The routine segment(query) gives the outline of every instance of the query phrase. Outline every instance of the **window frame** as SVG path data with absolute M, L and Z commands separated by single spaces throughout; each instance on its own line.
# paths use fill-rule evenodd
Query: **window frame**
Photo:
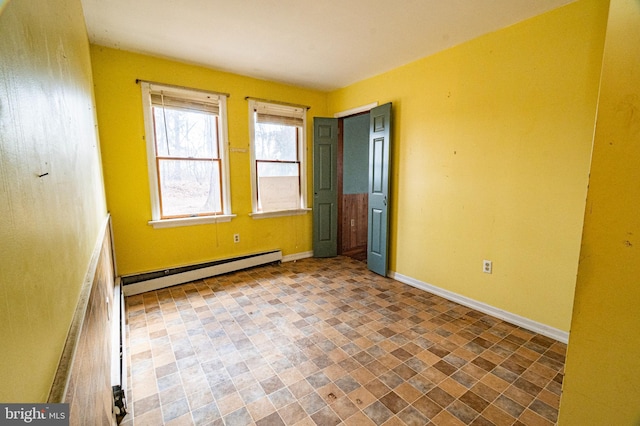
M 224 222 L 230 221 L 235 215 L 231 213 L 231 205 L 229 185 L 227 111 L 227 94 L 175 86 L 167 84 L 141 81 L 145 132 L 145 136 L 152 219 L 147 223 L 155 228 L 162 228 Z M 211 103 L 213 99 L 217 104 L 218 110 L 216 117 L 218 157 L 212 160 L 219 161 L 222 213 L 215 212 L 211 214 L 193 215 L 187 215 L 176 217 L 161 217 L 161 204 L 160 177 L 158 163 L 166 156 L 157 154 L 156 145 L 155 124 L 154 120 L 152 95 L 160 92 L 184 100 Z M 192 160 L 201 161 L 197 158 Z
M 250 149 L 250 160 L 252 213 L 249 215 L 256 219 L 274 217 L 300 215 L 305 214 L 312 210 L 308 207 L 307 198 L 307 143 L 306 145 L 307 134 L 306 107 L 298 106 L 272 101 L 254 99 L 248 98 L 249 103 L 248 107 L 249 115 Z M 297 161 L 287 160 L 256 160 L 256 134 L 255 129 L 257 110 L 260 105 L 272 105 L 283 109 L 302 110 L 302 126 L 296 126 L 296 143 Z M 261 211 L 259 205 L 258 164 L 262 162 L 264 163 L 275 162 L 281 164 L 297 163 L 299 172 L 299 207 L 292 209 Z

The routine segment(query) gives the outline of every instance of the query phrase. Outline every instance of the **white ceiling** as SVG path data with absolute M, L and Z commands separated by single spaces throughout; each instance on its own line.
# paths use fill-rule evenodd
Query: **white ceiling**
M 569 3 L 573 0 L 276 0 L 82 0 L 90 42 L 95 44 L 172 59 L 248 76 L 322 90 L 332 90 L 384 72 L 445 49 Z

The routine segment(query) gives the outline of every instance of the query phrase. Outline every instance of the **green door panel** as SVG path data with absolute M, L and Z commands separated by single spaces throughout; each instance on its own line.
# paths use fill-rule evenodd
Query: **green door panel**
M 369 181 L 368 230 L 368 253 L 367 258 L 368 268 L 375 273 L 386 276 L 388 268 L 388 233 L 389 181 L 391 134 L 391 102 L 371 109 L 370 116 Z
M 337 156 L 338 134 L 338 120 L 334 118 L 324 118 L 314 117 L 313 157 L 314 188 L 313 215 L 313 247 L 314 257 L 332 257 L 337 255 L 337 207 L 338 203 L 337 196 Z

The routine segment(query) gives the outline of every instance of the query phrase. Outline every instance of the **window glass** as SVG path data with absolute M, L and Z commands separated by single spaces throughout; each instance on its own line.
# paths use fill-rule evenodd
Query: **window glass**
M 218 158 L 217 118 L 214 114 L 189 111 L 165 107 L 153 107 L 154 115 L 157 156 L 173 156 L 203 158 Z
M 256 123 L 255 130 L 255 154 L 257 160 L 282 160 L 297 161 L 297 127 L 277 124 Z
M 222 213 L 222 203 L 220 187 L 221 182 L 220 175 L 220 165 L 218 161 L 162 160 L 158 161 L 160 189 L 162 204 L 162 217 L 174 217 L 218 213 Z

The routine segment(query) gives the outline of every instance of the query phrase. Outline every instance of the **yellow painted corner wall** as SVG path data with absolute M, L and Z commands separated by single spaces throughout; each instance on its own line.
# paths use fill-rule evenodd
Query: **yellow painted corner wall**
M 583 0 L 471 41 L 329 94 L 328 106 L 331 113 L 378 101 L 393 102 L 392 200 L 390 266 L 396 273 L 464 296 L 565 332 L 569 330 L 584 210 L 606 18 L 606 1 Z M 493 261 L 493 274 L 482 273 L 483 258 Z
M 4 2 L 0 17 L 0 175 L 0 311 L 2 359 L 0 363 L 0 402 L 46 402 L 91 257 L 106 220 L 106 209 L 97 136 L 88 41 L 80 0 L 21 1 Z
M 249 216 L 251 205 L 249 118 L 246 96 L 282 101 L 310 106 L 307 130 L 308 192 L 311 196 L 312 158 L 312 117 L 326 115 L 326 93 L 260 80 L 149 56 L 93 45 L 91 51 L 108 209 L 112 216 L 118 274 L 125 275 L 186 265 L 280 248 L 285 256 L 312 251 L 312 214 L 274 218 L 254 219 Z M 238 215 L 231 222 L 163 229 L 155 229 L 148 225 L 151 215 L 141 91 L 136 79 L 146 80 L 206 90 L 229 93 L 228 106 L 228 120 L 230 180 L 232 213 Z M 240 243 L 234 243 L 232 236 L 240 233 Z
M 640 45 L 640 3 L 636 0 L 611 0 L 605 45 L 600 97 L 579 267 L 574 307 L 559 417 L 559 425 L 640 425 L 640 282 L 640 115 L 640 57 L 637 50 Z

